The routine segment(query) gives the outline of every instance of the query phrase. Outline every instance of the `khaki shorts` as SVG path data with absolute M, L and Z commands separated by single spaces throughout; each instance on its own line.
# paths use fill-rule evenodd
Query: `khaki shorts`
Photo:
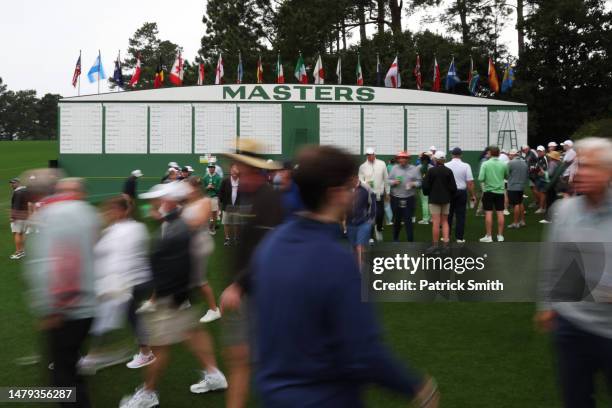
M 219 210 L 219 202 L 218 197 L 210 197 L 211 203 L 211 211 L 214 212 L 218 212 Z
M 188 332 L 196 328 L 198 324 L 198 317 L 195 310 L 191 306 L 181 310 L 181 309 L 173 305 L 170 298 L 155 299 L 155 311 L 145 313 L 141 314 L 144 329 L 147 340 L 147 345 L 154 346 L 161 346 L 174 344 L 183 342 L 187 337 Z
M 445 215 L 449 215 L 450 203 L 444 204 L 435 204 L 429 203 L 429 210 L 432 215 L 438 215 L 440 214 Z
M 225 225 L 239 225 L 240 223 L 240 214 L 234 209 L 230 211 L 228 206 L 224 212 L 223 211 L 222 220 L 222 224 Z
M 11 231 L 12 233 L 16 233 L 21 234 L 25 233 L 27 228 L 27 221 L 25 220 L 15 220 L 10 223 Z

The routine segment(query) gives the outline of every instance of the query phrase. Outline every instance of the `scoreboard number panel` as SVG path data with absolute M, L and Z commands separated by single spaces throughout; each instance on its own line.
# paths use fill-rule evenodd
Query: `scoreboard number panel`
M 373 147 L 377 154 L 386 155 L 394 155 L 404 149 L 404 109 L 400 106 L 386 106 L 382 105 L 374 106 L 367 105 L 362 107 L 363 111 L 364 121 L 363 125 L 364 143 L 364 148 Z
M 102 154 L 102 148 L 103 128 L 102 117 L 103 108 L 101 104 L 93 103 L 70 103 L 70 104 L 60 104 L 60 154 Z
M 249 138 L 256 140 L 263 145 L 263 154 L 282 154 L 282 106 L 279 104 L 239 104 L 240 125 L 240 137 Z
M 361 107 L 357 105 L 345 105 L 341 106 L 335 105 L 318 105 L 319 111 L 319 131 L 320 145 L 332 145 L 343 149 L 352 154 L 358 155 L 361 154 Z
M 428 151 L 430 146 L 435 146 L 437 150 L 446 152 L 449 148 L 446 146 L 447 126 L 447 112 L 446 107 L 432 107 L 406 106 L 407 114 L 407 149 L 410 155 L 419 155 L 423 152 Z
M 195 149 L 194 153 L 198 154 L 211 153 L 219 153 L 226 152 L 235 147 L 235 142 L 237 135 L 237 106 L 234 104 L 219 104 L 211 103 L 209 104 L 194 104 L 195 120 Z
M 105 119 L 105 152 L 111 154 L 147 154 L 147 104 L 110 103 L 104 105 L 106 110 Z
M 192 153 L 192 105 L 179 103 L 168 103 L 164 104 L 150 104 L 150 153 L 165 154 L 182 154 Z

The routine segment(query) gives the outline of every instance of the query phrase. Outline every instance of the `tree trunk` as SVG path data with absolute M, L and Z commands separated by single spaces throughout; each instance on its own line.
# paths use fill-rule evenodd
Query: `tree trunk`
M 366 30 L 366 24 L 365 9 L 364 0 L 359 0 L 358 5 L 358 14 L 359 26 L 360 40 L 360 44 L 362 44 L 366 41 L 367 37 Z
M 342 41 L 343 46 L 343 50 L 346 51 L 347 47 L 347 41 L 346 28 L 345 19 L 343 18 L 341 22 Z
M 523 0 L 517 0 L 517 26 L 516 24 L 518 39 L 518 57 L 519 61 L 520 61 L 524 52 L 525 43 L 524 36 L 525 38 L 524 29 L 524 4 Z
M 336 28 L 336 50 L 339 51 L 340 49 L 340 29 L 338 25 Z
M 380 36 L 384 35 L 385 27 L 385 0 L 377 0 L 377 21 L 378 35 Z
M 402 30 L 401 22 L 402 16 L 403 0 L 390 0 L 389 3 L 391 14 L 391 28 L 394 36 L 401 34 Z
M 469 26 L 467 20 L 467 15 L 468 11 L 467 9 L 466 0 L 457 0 L 457 9 L 459 14 L 461 26 L 462 34 L 462 41 L 464 45 L 468 45 L 471 43 Z

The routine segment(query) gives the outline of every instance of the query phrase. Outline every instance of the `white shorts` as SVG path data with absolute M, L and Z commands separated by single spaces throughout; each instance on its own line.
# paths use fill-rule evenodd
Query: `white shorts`
M 12 234 L 13 233 L 17 233 L 22 234 L 26 232 L 27 226 L 27 221 L 25 220 L 13 220 L 10 225 Z
M 211 211 L 214 212 L 218 212 L 219 210 L 219 202 L 218 197 L 210 197 L 211 203 Z

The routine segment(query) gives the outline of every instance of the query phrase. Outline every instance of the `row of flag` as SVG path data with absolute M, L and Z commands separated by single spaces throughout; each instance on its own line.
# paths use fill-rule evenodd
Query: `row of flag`
M 398 57 L 395 58 L 383 79 L 383 72 L 379 57 L 377 56 L 376 74 L 378 87 L 384 83 L 384 87 L 401 88 L 401 78 Z M 168 75 L 169 81 L 176 86 L 182 86 L 185 67 L 181 53 L 179 51 Z M 93 65 L 87 73 L 88 80 L 92 83 L 106 78 L 99 52 Z M 453 90 L 461 81 L 457 72 L 453 56 L 446 77 L 444 87 L 447 91 Z M 490 90 L 494 93 L 500 93 L 500 85 L 493 60 L 489 56 L 487 77 Z M 472 95 L 477 95 L 480 80 L 480 76 L 474 68 L 474 61 L 470 56 L 470 67 L 467 78 L 469 90 Z M 300 53 L 295 67 L 294 75 L 298 82 L 304 84 L 308 83 L 308 75 L 302 54 Z M 501 92 L 504 93 L 511 89 L 515 80 L 513 68 L 507 63 L 504 72 L 501 85 Z M 324 84 L 327 76 L 322 62 L 321 55 L 319 55 L 312 73 L 315 84 Z M 431 91 L 440 92 L 442 88 L 442 79 L 438 59 L 434 57 L 433 73 Z M 121 65 L 120 54 L 114 62 L 113 82 L 121 88 L 125 88 Z M 424 90 L 420 56 L 417 54 L 413 72 L 417 90 Z M 136 65 L 127 86 L 133 87 L 140 81 L 142 62 L 140 54 L 136 57 Z M 154 74 L 154 88 L 163 87 L 165 78 L 161 57 Z M 225 73 L 223 57 L 220 53 L 215 70 L 215 84 L 222 84 Z M 276 75 L 276 83 L 285 83 L 283 68 L 279 52 L 275 69 Z M 79 54 L 72 80 L 72 84 L 75 88 L 81 74 L 81 55 Z M 241 54 L 239 53 L 236 79 L 236 83 L 241 84 L 243 80 L 244 70 Z M 258 84 L 263 83 L 263 65 L 260 55 L 256 67 L 256 80 Z M 360 86 L 364 83 L 359 54 L 358 53 L 356 72 L 356 84 Z M 205 68 L 204 63 L 200 62 L 198 66 L 198 74 L 197 85 L 204 85 Z M 337 84 L 342 84 L 342 61 L 339 55 L 336 67 L 336 73 Z

